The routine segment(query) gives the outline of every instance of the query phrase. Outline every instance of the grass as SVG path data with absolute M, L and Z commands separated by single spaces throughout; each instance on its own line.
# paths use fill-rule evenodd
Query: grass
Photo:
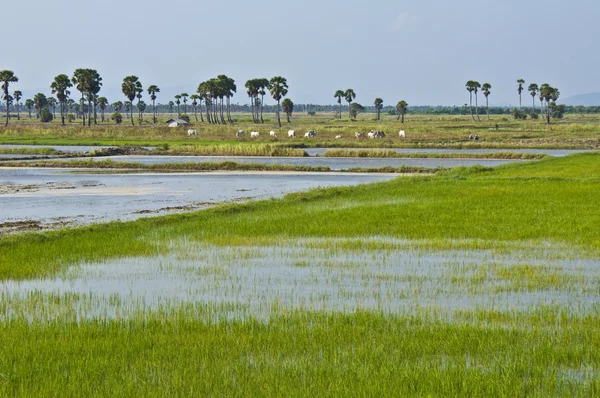
M 300 149 L 280 146 L 269 144 L 262 144 L 247 146 L 228 144 L 220 145 L 180 145 L 171 147 L 163 153 L 167 155 L 176 155 L 180 156 L 184 155 L 207 156 L 257 156 L 280 157 L 303 157 L 308 156 L 304 150 Z
M 41 148 L 19 147 L 0 147 L 0 154 L 13 154 L 36 155 L 54 155 L 61 153 L 52 148 Z
M 535 154 L 508 152 L 476 153 L 462 153 L 458 152 L 448 153 L 401 153 L 391 150 L 361 150 L 339 149 L 329 149 L 321 156 L 326 157 L 350 157 L 354 158 L 358 157 L 365 158 L 439 158 L 462 159 L 506 159 L 525 160 L 540 159 L 546 156 L 542 154 Z
M 221 302 L 199 298 L 183 304 L 175 302 L 85 318 L 95 311 L 93 294 L 47 293 L 36 290 L 23 297 L 3 293 L 0 308 L 0 395 L 37 396 L 60 395 L 171 396 L 209 395 L 264 396 L 555 396 L 595 396 L 600 394 L 600 305 L 592 301 L 599 293 L 600 275 L 597 265 L 600 258 L 600 153 L 591 153 L 491 168 L 458 168 L 431 175 L 353 187 L 321 189 L 287 195 L 282 199 L 221 206 L 200 212 L 46 232 L 0 237 L 0 280 L 21 280 L 59 276 L 65 279 L 80 266 L 92 270 L 110 259 L 125 272 L 136 271 L 126 259 L 136 258 L 145 272 L 154 261 L 168 278 L 175 276 L 174 265 L 191 266 L 199 287 L 215 297 L 238 298 Z M 310 298 L 311 303 L 338 302 L 345 298 L 356 304 L 347 310 L 321 310 L 291 306 L 273 291 L 280 286 L 291 290 L 323 286 L 323 291 Z M 304 276 L 288 286 L 282 282 L 289 268 L 266 248 L 281 252 L 292 244 L 288 265 Z M 394 313 L 368 308 L 367 302 L 409 302 L 409 311 Z M 257 319 L 242 298 L 245 291 L 270 310 L 267 319 Z M 448 311 L 436 305 L 457 297 L 470 305 Z M 446 260 L 426 262 L 413 254 L 418 249 L 426 255 L 439 254 Z M 509 297 L 518 294 L 535 296 L 514 309 Z M 495 304 L 484 308 L 471 303 L 482 294 Z M 393 256 L 404 253 L 414 270 L 410 271 Z M 266 286 L 245 275 L 256 268 Z M 127 296 L 105 296 L 108 303 L 127 300 Z M 355 293 L 369 283 L 368 295 Z M 176 256 L 173 265 L 159 256 Z M 259 268 L 267 259 L 272 268 Z M 206 248 L 220 249 L 218 257 Z M 485 253 L 495 261 L 477 258 Z

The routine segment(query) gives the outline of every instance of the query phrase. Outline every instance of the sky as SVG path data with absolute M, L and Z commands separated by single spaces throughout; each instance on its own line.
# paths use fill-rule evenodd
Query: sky
M 3 18 L 3 33 L 12 32 L 5 39 L 0 50 L 0 69 L 12 69 L 20 80 L 11 87 L 24 92 L 26 97 L 39 91 L 49 94 L 49 83 L 60 73 L 71 75 L 76 68 L 94 68 L 103 76 L 103 94 L 112 102 L 126 98 L 119 92 L 122 79 L 129 74 L 138 75 L 145 88 L 154 83 L 162 89 L 157 101 L 165 103 L 182 90 L 192 94 L 200 82 L 224 73 L 236 80 L 238 91 L 233 103 L 248 103 L 243 86 L 249 78 L 282 76 L 287 78 L 290 98 L 296 103 L 333 104 L 335 90 L 353 88 L 357 95 L 356 102 L 370 106 L 376 97 L 382 97 L 385 105 L 393 105 L 402 99 L 413 105 L 462 105 L 470 99 L 464 85 L 468 79 L 492 84 L 491 105 L 518 105 L 517 79 L 558 87 L 563 98 L 577 94 L 600 91 L 598 38 L 600 34 L 600 1 L 596 0 L 410 0 L 301 0 L 231 0 L 223 1 L 187 0 L 105 0 L 101 2 L 74 0 L 29 0 L 12 2 Z M 531 97 L 526 95 L 522 101 L 529 104 Z

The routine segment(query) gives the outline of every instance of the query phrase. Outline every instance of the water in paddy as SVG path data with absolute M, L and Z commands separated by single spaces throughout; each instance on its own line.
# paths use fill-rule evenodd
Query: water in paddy
M 98 174 L 93 172 L 77 170 L 77 174 L 67 169 L 0 169 L 0 223 L 23 221 L 38 221 L 46 223 L 63 222 L 81 224 L 119 220 L 129 220 L 167 212 L 198 209 L 220 203 L 279 197 L 288 193 L 318 187 L 342 186 L 389 180 L 394 177 L 389 175 L 344 174 L 334 173 L 305 174 L 301 173 L 272 174 L 262 173 L 187 173 Z
M 453 153 L 470 154 L 493 153 L 502 153 L 506 152 L 515 153 L 540 154 L 544 154 L 557 157 L 561 157 L 577 153 L 590 152 L 586 150 L 548 149 L 464 149 L 457 149 L 413 148 L 341 148 L 339 149 L 356 150 L 380 150 L 393 151 L 399 153 L 411 154 L 420 153 Z M 317 156 L 322 155 L 330 148 L 308 148 L 304 150 L 311 156 Z
M 552 306 L 563 308 L 569 313 L 595 313 L 600 307 L 600 261 L 581 258 L 567 249 L 548 246 L 519 246 L 506 250 L 466 250 L 458 245 L 456 250 L 429 250 L 414 242 L 380 238 L 366 238 L 358 240 L 315 239 L 283 240 L 268 246 L 220 247 L 183 239 L 171 242 L 167 255 L 148 258 L 126 258 L 71 266 L 60 277 L 25 281 L 7 281 L 0 284 L 0 295 L 7 304 L 0 317 L 29 316 L 51 318 L 63 313 L 54 303 L 61 303 L 80 318 L 91 317 L 110 318 L 187 305 L 197 306 L 213 317 L 243 318 L 249 316 L 266 319 L 274 312 L 287 312 L 291 310 L 351 312 L 362 309 L 401 314 L 427 312 L 442 314 L 457 310 L 473 310 L 526 311 Z M 54 310 L 39 314 L 51 304 Z M 31 301 L 41 300 L 41 305 L 31 305 Z

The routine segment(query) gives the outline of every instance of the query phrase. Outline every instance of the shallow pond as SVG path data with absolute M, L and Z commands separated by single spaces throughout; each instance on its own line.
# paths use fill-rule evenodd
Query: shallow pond
M 197 173 L 98 174 L 91 170 L 47 169 L 0 169 L 0 223 L 30 220 L 47 223 L 62 222 L 77 224 L 118 220 L 130 220 L 145 216 L 202 208 L 225 202 L 280 197 L 288 193 L 318 187 L 353 185 L 392 179 L 392 175 L 378 175 L 327 173 Z

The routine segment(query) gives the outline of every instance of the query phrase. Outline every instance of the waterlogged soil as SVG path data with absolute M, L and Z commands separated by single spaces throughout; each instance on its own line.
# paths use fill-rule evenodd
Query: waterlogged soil
M 0 234 L 16 231 L 10 226 L 17 222 L 39 222 L 31 230 L 66 224 L 78 225 L 119 220 L 126 221 L 148 216 L 201 209 L 219 204 L 278 197 L 289 193 L 317 187 L 343 186 L 389 180 L 394 177 L 389 175 L 366 175 L 360 174 L 316 173 L 173 173 L 97 174 L 92 170 L 77 170 L 76 174 L 67 169 L 0 169 Z
M 96 317 L 108 318 L 186 304 L 207 305 L 211 308 L 227 308 L 226 312 L 212 314 L 218 317 L 242 318 L 250 316 L 266 319 L 274 312 L 287 312 L 291 310 L 341 312 L 353 312 L 360 309 L 381 311 L 385 313 L 402 314 L 432 311 L 442 315 L 458 309 L 468 311 L 480 308 L 502 311 L 517 311 L 556 306 L 577 314 L 597 312 L 600 307 L 600 261 L 578 258 L 576 254 L 565 255 L 565 250 L 542 247 L 529 247 L 503 251 L 462 249 L 434 251 L 424 250 L 406 241 L 386 240 L 387 248 L 376 248 L 381 239 L 373 238 L 365 242 L 375 244 L 374 248 L 364 247 L 365 241 L 345 242 L 344 249 L 335 246 L 339 241 L 323 239 L 317 240 L 282 241 L 272 246 L 222 247 L 181 240 L 173 243 L 167 255 L 150 258 L 129 258 L 71 266 L 59 278 L 22 281 L 7 281 L 0 284 L 0 296 L 12 303 L 10 313 L 0 315 L 8 318 L 24 310 L 30 316 L 53 317 L 57 314 L 35 314 L 36 308 L 19 308 L 19 304 L 33 295 L 43 294 L 50 298 L 63 296 L 84 297 L 75 307 L 78 318 Z
M 109 159 L 116 162 L 131 162 L 149 165 L 179 163 L 200 163 L 209 162 L 213 163 L 232 162 L 246 164 L 284 165 L 317 167 L 322 166 L 328 167 L 335 172 L 355 168 L 372 168 L 409 166 L 433 168 L 449 168 L 459 166 L 466 166 L 481 165 L 491 167 L 514 162 L 521 160 L 458 159 L 437 159 L 433 158 L 425 159 L 412 158 L 408 159 L 396 158 L 335 158 L 313 157 L 267 157 L 217 156 L 110 156 L 106 157 L 95 157 L 94 160 L 100 161 Z

